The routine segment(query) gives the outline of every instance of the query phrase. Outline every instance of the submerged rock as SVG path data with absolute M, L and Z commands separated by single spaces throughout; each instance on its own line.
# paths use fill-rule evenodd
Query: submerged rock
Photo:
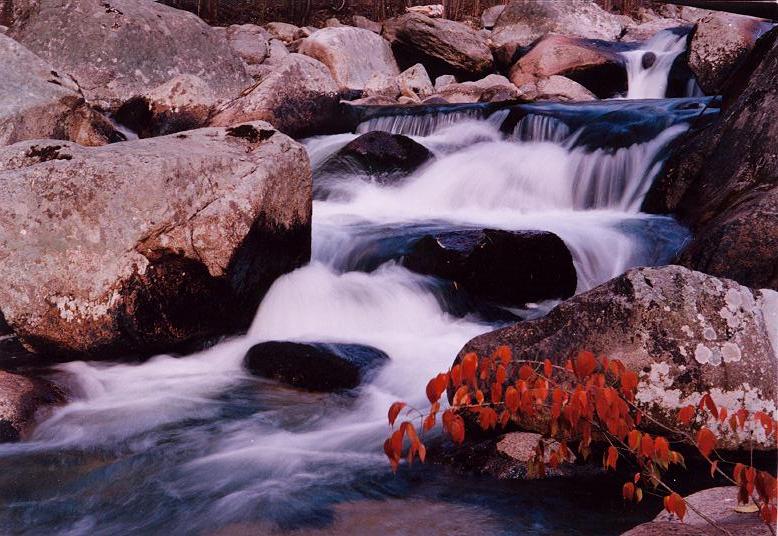
M 510 305 L 522 305 L 540 300 L 570 297 L 575 292 L 577 277 L 571 254 L 562 240 L 553 233 L 542 231 L 508 231 L 486 229 L 482 230 L 451 231 L 425 236 L 416 242 L 402 262 L 405 266 L 416 272 L 433 275 L 451 280 L 473 294 L 501 304 Z
M 770 290 L 752 290 L 729 280 L 716 278 L 677 266 L 635 269 L 602 285 L 562 303 L 541 319 L 524 322 L 477 337 L 466 344 L 457 359 L 469 351 L 488 356 L 500 345 L 510 346 L 514 360 L 542 360 L 546 358 L 563 365 L 568 358 L 583 350 L 622 360 L 626 368 L 639 374 L 637 402 L 646 415 L 667 426 L 675 427 L 678 408 L 699 402 L 703 393 L 710 392 L 717 406 L 733 413 L 743 406 L 751 412 L 759 411 L 774 412 L 778 399 L 775 371 L 778 366 L 778 293 Z M 766 438 L 760 426 L 755 427 L 752 439 L 749 430 L 734 432 L 726 425 L 720 426 L 718 418 L 707 422 L 695 422 L 695 426 L 705 425 L 719 433 L 719 447 L 726 449 L 747 448 L 753 442 L 757 449 L 775 449 L 775 438 Z M 527 429 L 543 432 L 549 424 L 542 422 L 521 422 Z M 644 418 L 642 426 L 650 429 L 651 421 Z
M 312 57 L 325 64 L 342 91 L 362 91 L 371 76 L 377 73 L 396 77 L 400 72 L 388 42 L 371 31 L 352 27 L 331 27 L 316 31 L 302 42 L 299 48 L 299 53 Z
M 272 341 L 258 344 L 252 347 L 246 355 L 245 362 L 248 369 L 254 374 L 280 381 L 291 386 L 308 390 L 328 392 L 355 388 L 389 360 L 388 355 L 373 347 L 355 344 L 323 343 L 305 343 L 282 341 Z
M 622 58 L 614 48 L 598 42 L 552 34 L 545 37 L 536 43 L 528 53 L 523 56 L 511 67 L 509 75 L 512 82 L 520 88 L 527 84 L 556 75 L 560 75 L 578 82 L 600 98 L 607 98 L 627 90 L 627 78 Z
M 63 403 L 65 398 L 61 390 L 49 382 L 44 380 L 0 371 L 0 443 L 17 441 L 26 437 L 34 423 L 35 415 L 41 410 L 51 406 Z
M 678 259 L 686 266 L 718 276 L 731 278 L 751 287 L 778 289 L 778 123 L 775 119 L 778 108 L 778 30 L 773 30 L 760 41 L 752 56 L 756 69 L 748 69 L 742 87 L 737 86 L 725 95 L 728 107 L 714 126 L 689 135 L 683 142 L 678 144 L 644 201 L 643 208 L 647 212 L 673 213 L 694 231 L 694 238 Z
M 336 128 L 338 117 L 339 89 L 326 66 L 317 60 L 301 54 L 289 54 L 274 71 L 267 75 L 256 85 L 248 90 L 240 97 L 222 106 L 213 117 L 210 124 L 214 126 L 228 126 L 242 122 L 260 120 L 267 121 L 287 135 L 296 137 L 326 132 Z
M 105 108 L 112 108 L 134 96 L 141 95 L 178 75 L 193 74 L 203 79 L 223 98 L 235 96 L 251 82 L 240 59 L 231 50 L 224 35 L 214 30 L 195 15 L 148 0 L 47 0 L 39 2 L 24 0 L 17 3 L 26 8 L 25 16 L 16 18 L 8 34 L 55 66 L 56 70 L 70 74 L 79 82 L 87 99 Z
M 460 75 L 466 79 L 480 78 L 493 70 L 493 58 L 485 39 L 467 25 L 446 19 L 435 19 L 416 13 L 408 13 L 403 16 L 387 20 L 384 24 L 383 35 L 391 44 L 401 68 L 407 68 L 417 63 L 422 63 L 432 77 L 448 74 Z
M 84 145 L 95 146 L 125 139 L 114 128 L 108 119 L 88 105 L 77 83 L 69 76 L 59 74 L 52 66 L 12 39 L 0 33 L 0 121 L 0 146 L 12 144 L 24 140 L 46 138 L 69 140 Z
M 27 348 L 52 356 L 106 358 L 124 354 L 145 354 L 171 350 L 191 341 L 247 327 L 264 292 L 277 277 L 307 262 L 310 252 L 311 174 L 305 148 L 259 121 L 226 129 L 208 128 L 175 135 L 92 148 L 48 140 L 37 140 L 0 148 L 0 204 L 5 208 L 0 220 L 0 268 L 6 283 L 0 287 L 0 311 Z

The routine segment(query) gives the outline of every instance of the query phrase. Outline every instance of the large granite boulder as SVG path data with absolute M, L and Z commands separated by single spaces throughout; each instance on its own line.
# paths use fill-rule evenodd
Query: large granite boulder
M 721 12 L 714 12 L 698 20 L 689 48 L 689 66 L 705 94 L 719 94 L 730 77 L 745 60 L 754 47 L 759 36 L 767 29 L 765 21 L 751 17 Z
M 524 47 L 528 47 L 539 38 L 550 33 L 556 33 L 569 36 L 610 41 L 616 41 L 630 19 L 612 14 L 604 10 L 592 0 L 545 1 L 541 0 L 513 0 L 504 9 L 495 23 L 491 39 L 495 55 L 509 58 Z
M 541 319 L 524 322 L 477 337 L 466 344 L 457 359 L 469 351 L 488 356 L 500 345 L 510 346 L 514 360 L 542 360 L 546 358 L 563 365 L 568 358 L 584 350 L 620 359 L 626 367 L 639 375 L 637 401 L 642 410 L 657 422 L 675 427 L 678 408 L 700 402 L 702 394 L 710 392 L 716 404 L 734 414 L 742 405 L 751 412 L 760 411 L 775 412 L 778 401 L 778 388 L 775 371 L 778 366 L 778 294 L 771 290 L 753 290 L 729 280 L 716 278 L 678 266 L 636 269 L 562 303 Z M 718 419 L 694 423 L 720 430 L 719 446 L 723 448 L 748 448 L 750 429 L 735 433 L 727 426 L 720 426 Z M 775 438 L 767 439 L 758 425 L 753 437 L 756 448 L 775 448 Z M 548 429 L 546 421 L 525 423 L 541 432 Z M 650 428 L 651 419 L 643 419 L 643 426 Z
M 400 72 L 388 42 L 378 35 L 368 30 L 351 27 L 329 27 L 317 31 L 301 42 L 298 52 L 319 60 L 326 66 L 342 90 L 351 91 L 362 91 L 371 76 L 378 73 L 394 77 Z
M 509 76 L 514 85 L 520 88 L 526 84 L 536 83 L 540 79 L 545 79 L 555 75 L 560 75 L 578 82 L 599 97 L 606 98 L 625 91 L 627 87 L 627 78 L 623 60 L 616 50 L 598 42 L 584 39 L 552 34 L 546 36 L 535 44 L 530 51 L 519 59 L 510 69 Z
M 65 397 L 61 390 L 49 382 L 41 379 L 0 371 L 0 443 L 16 441 L 26 438 L 31 430 L 36 416 L 39 412 L 65 401 Z
M 108 119 L 87 104 L 77 83 L 69 76 L 59 73 L 49 64 L 9 37 L 0 34 L 0 122 L 0 146 L 31 139 L 48 138 L 68 140 L 84 145 L 94 146 L 124 139 L 115 130 Z
M 274 71 L 262 79 L 260 83 L 246 91 L 243 95 L 220 108 L 209 123 L 214 126 L 227 126 L 245 121 L 262 120 L 267 121 L 286 134 L 296 137 L 320 133 L 336 128 L 339 98 L 339 88 L 326 66 L 317 60 L 297 53 L 288 55 Z
M 502 75 L 490 74 L 482 79 L 475 81 L 470 81 L 459 83 L 450 83 L 443 86 L 436 93 L 448 102 L 453 103 L 488 102 L 500 100 L 510 100 L 518 98 L 520 94 L 519 90 L 512 82 Z
M 166 351 L 211 335 L 247 328 L 263 294 L 277 277 L 305 263 L 310 256 L 311 172 L 305 149 L 267 124 L 258 122 L 227 128 L 206 128 L 180 134 L 94 148 L 49 140 L 23 142 L 0 149 L 0 206 L 0 267 L 5 283 L 0 288 L 0 311 L 27 348 L 52 356 L 101 358 Z
M 24 16 L 15 18 L 8 34 L 52 64 L 57 71 L 70 74 L 78 81 L 87 99 L 105 108 L 113 108 L 131 97 L 142 94 L 180 74 L 193 74 L 208 82 L 221 97 L 235 96 L 251 82 L 239 57 L 235 55 L 222 34 L 212 29 L 195 15 L 147 0 L 15 0 L 23 8 Z
M 387 354 L 373 347 L 354 344 L 332 343 L 308 343 L 281 341 L 270 341 L 255 345 L 248 352 L 245 358 L 246 367 L 254 374 L 280 381 L 291 386 L 312 391 L 328 392 L 355 388 L 389 360 Z
M 492 72 L 494 65 L 491 51 L 484 38 L 467 25 L 446 19 L 435 19 L 416 13 L 408 13 L 402 16 L 387 20 L 384 24 L 383 35 L 391 44 L 401 68 L 405 69 L 417 63 L 422 63 L 433 78 L 445 74 L 454 74 L 466 79 L 476 79 Z
M 750 59 L 756 67 L 739 76 L 743 83 L 725 95 L 726 111 L 714 126 L 692 134 L 678 145 L 644 201 L 643 209 L 650 212 L 673 213 L 694 232 L 694 238 L 680 258 L 685 266 L 718 276 L 731 278 L 751 287 L 778 289 L 778 124 L 775 120 L 778 109 L 778 31 L 774 29 L 760 40 Z
M 486 229 L 482 230 L 449 231 L 425 236 L 413 244 L 409 253 L 403 258 L 403 264 L 411 270 L 448 279 L 475 295 L 500 304 L 518 306 L 545 299 L 566 298 L 573 295 L 576 289 L 577 277 L 571 254 L 564 242 L 553 233 L 542 231 L 508 231 Z
M 233 50 L 244 62 L 248 66 L 252 66 L 262 64 L 269 54 L 269 44 L 270 34 L 262 27 L 252 24 L 243 24 L 241 25 L 231 25 L 225 29 L 225 35 L 230 46 Z

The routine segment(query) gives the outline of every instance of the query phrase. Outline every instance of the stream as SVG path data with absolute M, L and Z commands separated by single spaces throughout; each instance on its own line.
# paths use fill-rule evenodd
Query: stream
M 630 86 L 626 98 L 578 104 L 543 103 L 522 105 L 522 116 L 512 124 L 512 109 L 459 111 L 374 117 L 361 124 L 355 133 L 303 139 L 315 168 L 360 133 L 379 130 L 407 134 L 437 157 L 397 185 L 382 185 L 348 172 L 327 180 L 327 197 L 314 200 L 312 261 L 277 281 L 263 300 L 249 332 L 187 357 L 157 356 L 143 363 L 71 362 L 59 366 L 51 374 L 71 387 L 74 399 L 48 416 L 25 443 L 0 445 L 0 532 L 18 534 L 114 535 L 119 534 L 364 534 L 372 529 L 384 534 L 617 534 L 652 516 L 650 509 L 624 511 L 618 491 L 589 488 L 585 481 L 573 487 L 562 481 L 498 482 L 458 474 L 448 467 L 431 464 L 391 473 L 381 447 L 387 433 L 386 410 L 395 399 L 424 407 L 426 380 L 447 367 L 468 339 L 516 319 L 543 316 L 556 302 L 531 303 L 526 309 L 494 311 L 465 299 L 446 282 L 409 272 L 396 261 L 413 239 L 433 231 L 459 229 L 549 230 L 560 236 L 571 251 L 578 277 L 577 293 L 587 290 L 635 266 L 668 264 L 689 235 L 673 218 L 640 213 L 640 206 L 674 138 L 717 113 L 709 98 L 697 96 L 691 82 L 688 98 L 664 99 L 670 65 L 683 50 L 683 41 L 668 33 L 646 42 L 641 51 L 656 50 L 657 60 L 645 70 L 638 51 L 624 52 Z M 250 375 L 241 364 L 250 346 L 268 340 L 364 343 L 385 351 L 392 359 L 367 384 L 347 393 L 317 394 L 302 392 Z

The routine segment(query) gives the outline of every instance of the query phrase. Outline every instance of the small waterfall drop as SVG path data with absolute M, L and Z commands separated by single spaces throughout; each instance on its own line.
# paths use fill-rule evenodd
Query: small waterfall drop
M 628 78 L 628 90 L 626 98 L 633 99 L 664 98 L 666 94 L 670 70 L 677 56 L 685 51 L 687 37 L 686 33 L 679 35 L 671 30 L 664 30 L 659 32 L 637 50 L 623 52 L 622 55 L 625 59 Z

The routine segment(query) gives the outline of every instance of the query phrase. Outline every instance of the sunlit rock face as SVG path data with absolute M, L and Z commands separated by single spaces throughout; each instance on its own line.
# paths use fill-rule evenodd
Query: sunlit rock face
M 675 426 L 678 408 L 698 404 L 704 393 L 710 392 L 716 404 L 732 413 L 742 407 L 750 411 L 775 412 L 777 391 L 775 372 L 778 365 L 778 293 L 771 290 L 753 290 L 729 280 L 717 278 L 676 266 L 636 269 L 561 304 L 542 319 L 521 323 L 477 337 L 466 345 L 459 356 L 471 351 L 488 356 L 499 344 L 511 347 L 514 359 L 550 359 L 563 364 L 567 358 L 581 350 L 587 350 L 621 360 L 627 368 L 639 373 L 637 400 L 644 411 L 660 423 Z M 734 434 L 727 424 L 721 427 L 720 448 L 737 448 L 746 445 L 751 429 Z M 753 431 L 756 442 L 761 447 L 775 446 L 758 425 Z M 719 429 L 718 420 L 700 421 L 694 424 Z
M 311 172 L 304 148 L 266 123 L 259 122 L 228 128 L 206 128 L 168 136 L 92 148 L 48 140 L 27 141 L 0 150 L 0 203 L 5 208 L 0 220 L 0 266 L 6 282 L 0 291 L 0 309 L 9 325 L 29 348 L 49 355 L 107 357 L 124 354 L 165 351 L 192 340 L 247 326 L 261 297 L 276 277 L 308 261 L 310 250 Z

